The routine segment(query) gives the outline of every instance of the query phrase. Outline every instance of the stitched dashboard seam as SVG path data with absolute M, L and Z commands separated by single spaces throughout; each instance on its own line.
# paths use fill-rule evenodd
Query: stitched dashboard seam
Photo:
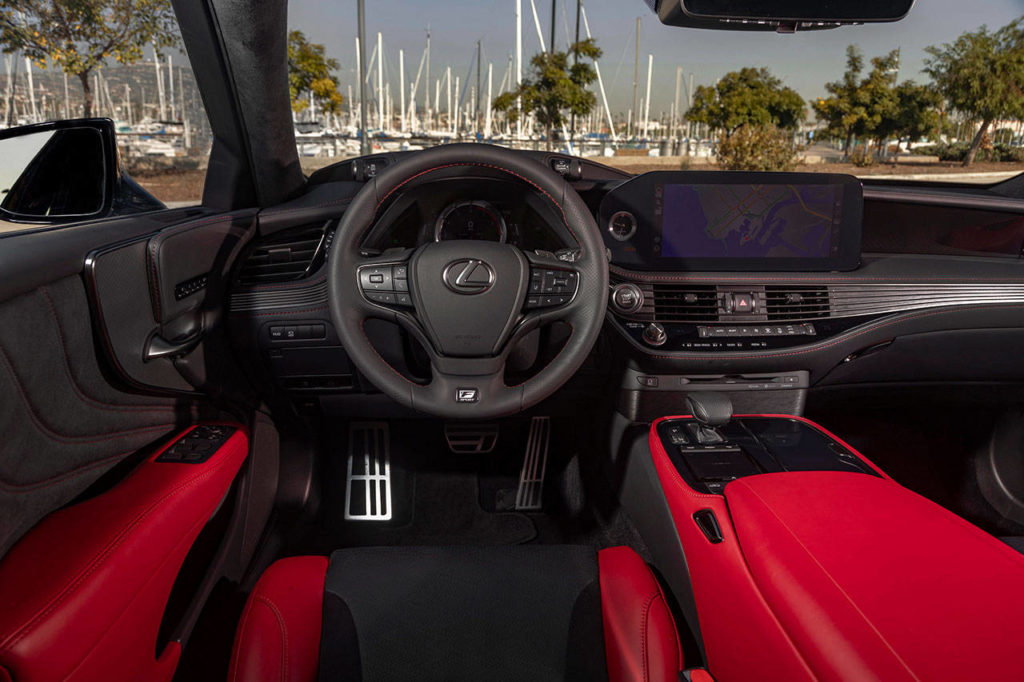
M 575 241 L 582 247 L 579 240 L 569 224 L 563 208 L 560 203 L 545 190 L 531 180 L 512 170 L 492 164 L 476 162 L 463 162 L 461 163 L 451 163 L 433 167 L 420 172 L 404 180 L 386 194 L 376 205 L 375 212 L 379 211 L 381 205 L 395 192 L 408 183 L 424 175 L 440 170 L 456 167 L 481 167 L 501 171 L 511 175 L 530 185 L 549 199 L 559 210 L 562 216 L 563 222 L 572 235 Z

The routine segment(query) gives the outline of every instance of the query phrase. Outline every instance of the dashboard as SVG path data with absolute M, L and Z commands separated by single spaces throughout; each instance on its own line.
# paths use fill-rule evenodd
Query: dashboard
M 672 392 L 721 383 L 752 392 L 792 397 L 805 388 L 884 382 L 1024 380 L 1024 368 L 1008 349 L 1024 343 L 1024 202 L 992 191 L 859 183 L 843 177 L 768 177 L 682 171 L 630 175 L 593 161 L 537 152 L 522 152 L 563 174 L 592 210 L 608 250 L 610 274 L 606 340 L 612 361 L 603 362 L 605 372 L 622 363 L 623 413 L 638 416 L 665 409 L 656 396 L 675 401 Z M 403 152 L 348 161 L 316 172 L 305 197 L 260 213 L 262 236 L 250 246 L 231 294 L 231 318 L 236 340 L 263 358 L 273 383 L 291 393 L 347 393 L 373 390 L 348 365 L 326 311 L 325 262 L 330 233 L 348 202 L 369 180 L 369 170 L 399 161 Z M 406 186 L 383 206 L 361 245 L 370 254 L 450 239 L 502 240 L 526 250 L 557 251 L 575 246 L 549 202 L 521 183 L 465 169 Z M 753 206 L 766 185 L 776 195 L 755 216 L 726 214 L 728 231 L 708 235 L 719 193 L 730 179 L 733 205 Z M 395 367 L 414 367 L 416 348 L 368 325 L 367 333 L 381 333 L 380 350 Z M 666 217 L 666 185 L 687 208 Z M 544 365 L 544 349 L 523 354 L 526 363 Z M 800 410 L 794 405 L 749 405 L 747 409 Z M 792 223 L 806 207 L 821 219 Z
M 414 248 L 431 241 L 444 241 L 460 239 L 491 241 L 511 244 L 527 251 L 541 250 L 554 252 L 573 245 L 548 201 L 541 200 L 531 189 L 520 183 L 497 178 L 463 177 L 455 176 L 415 184 L 406 188 L 383 209 L 379 218 L 364 240 L 362 247 L 367 251 L 381 252 L 389 248 Z

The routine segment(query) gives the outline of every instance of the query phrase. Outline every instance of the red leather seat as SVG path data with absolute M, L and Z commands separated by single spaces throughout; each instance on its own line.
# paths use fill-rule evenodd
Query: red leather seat
M 272 680 L 276 682 L 311 682 L 318 679 L 323 644 L 329 633 L 321 632 L 325 610 L 325 582 L 330 561 L 325 557 L 296 557 L 277 561 L 263 574 L 250 596 L 237 631 L 229 678 L 232 682 Z M 660 587 L 650 569 L 634 551 L 625 546 L 599 551 L 597 559 L 600 607 L 606 668 L 610 682 L 641 681 L 649 682 L 676 681 L 683 666 L 682 654 L 675 624 Z M 496 670 L 487 679 L 517 679 L 514 672 Z M 418 679 L 433 679 L 427 670 Z M 393 618 L 402 619 L 404 614 L 394 613 Z

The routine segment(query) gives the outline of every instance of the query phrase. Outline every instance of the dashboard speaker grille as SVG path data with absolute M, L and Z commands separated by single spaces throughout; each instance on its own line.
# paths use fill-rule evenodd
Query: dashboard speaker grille
M 819 286 L 765 286 L 767 317 L 769 321 L 782 320 L 798 320 L 824 318 L 829 317 L 830 309 L 829 293 L 827 287 Z
M 719 297 L 715 286 L 655 283 L 653 286 L 655 317 L 658 321 L 677 322 L 714 322 L 718 320 Z
M 249 252 L 238 275 L 240 283 L 247 286 L 298 280 L 315 270 L 321 261 L 323 256 L 325 236 L 325 225 L 319 224 L 295 229 L 258 241 Z

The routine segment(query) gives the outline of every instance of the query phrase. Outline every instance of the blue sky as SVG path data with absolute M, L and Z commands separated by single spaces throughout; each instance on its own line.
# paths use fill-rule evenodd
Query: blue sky
M 583 0 L 592 31 L 605 53 L 600 63 L 612 110 L 624 111 L 632 106 L 635 17 L 641 17 L 641 98 L 645 86 L 647 53 L 654 54 L 651 113 L 668 110 L 674 96 L 676 65 L 693 74 L 696 85 L 712 83 L 724 73 L 745 66 L 765 66 L 808 99 L 823 93 L 823 84 L 840 76 L 844 67 L 846 45 L 857 43 L 869 57 L 901 47 L 901 78 L 927 79 L 921 72 L 925 46 L 950 41 L 962 32 L 985 24 L 995 29 L 1024 14 L 1024 0 L 918 0 L 907 19 L 893 24 L 879 24 L 792 35 L 689 30 L 662 26 L 642 0 Z M 404 49 L 407 75 L 414 74 L 424 47 L 425 30 L 429 24 L 432 36 L 431 79 L 437 77 L 448 64 L 463 80 L 475 55 L 475 40 L 483 40 L 485 74 L 488 60 L 494 63 L 495 88 L 514 49 L 514 0 L 367 0 L 367 29 L 372 47 L 377 31 L 383 32 L 387 68 L 397 80 L 399 47 Z M 325 44 L 330 55 L 341 61 L 342 93 L 350 81 L 354 86 L 356 18 L 356 0 L 289 0 L 289 28 L 303 30 L 312 41 Z M 574 27 L 575 0 L 558 0 L 556 42 L 564 50 L 567 18 L 570 35 Z M 528 0 L 523 0 L 524 61 L 540 49 Z M 545 39 L 549 40 L 551 0 L 535 0 Z

